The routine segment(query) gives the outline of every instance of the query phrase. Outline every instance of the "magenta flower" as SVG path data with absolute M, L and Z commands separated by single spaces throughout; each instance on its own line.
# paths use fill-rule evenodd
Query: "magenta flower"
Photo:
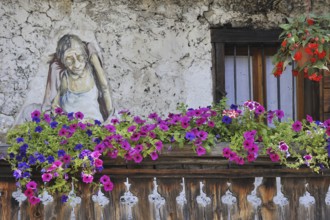
M 254 154 L 253 153 L 249 153 L 247 157 L 248 162 L 252 162 L 256 160 L 254 159 L 256 159 Z
M 163 124 L 159 124 L 159 126 L 160 130 L 164 131 L 168 131 L 169 129 L 169 128 L 166 124 L 162 123 Z
M 136 145 L 134 149 L 135 149 L 136 152 L 141 152 L 143 149 L 143 145 L 141 144 L 137 144 L 139 145 Z
M 284 111 L 280 110 L 276 110 L 275 113 L 278 118 L 278 119 L 282 119 L 284 116 Z
M 93 176 L 89 174 L 82 174 L 82 181 L 85 183 L 91 183 L 93 180 Z
M 313 118 L 309 115 L 306 115 L 306 120 L 310 123 L 314 122 L 313 121 Z
M 40 201 L 40 199 L 38 197 L 32 196 L 30 198 L 29 196 L 29 201 L 31 205 L 35 205 L 39 203 Z
M 52 178 L 52 174 L 50 173 L 44 173 L 42 176 L 43 183 L 44 182 L 49 182 Z
M 150 131 L 149 133 L 149 137 L 150 137 L 154 139 L 156 138 L 156 134 L 154 132 Z
M 230 148 L 227 147 L 223 149 L 223 155 L 225 158 L 229 158 L 230 156 L 231 151 Z
M 103 184 L 105 192 L 106 191 L 112 191 L 114 186 L 114 184 L 110 181 L 108 182 L 104 184 Z
M 243 142 L 244 149 L 246 149 L 246 150 L 250 148 L 251 146 L 252 148 L 253 142 L 254 141 L 246 140 Z
M 143 159 L 142 155 L 138 153 L 134 155 L 133 158 L 136 164 L 137 163 L 141 163 Z
M 133 133 L 130 138 L 132 141 L 138 141 L 140 138 L 140 134 L 138 133 Z
M 312 156 L 309 154 L 308 154 L 303 157 L 303 158 L 308 161 L 311 160 L 312 160 Z
M 78 119 L 82 120 L 84 118 L 84 114 L 81 112 L 76 112 L 75 114 L 75 118 Z
M 330 128 L 330 119 L 326 119 L 328 120 L 325 120 L 323 124 L 324 124 L 324 126 L 328 128 L 329 126 Z
M 280 158 L 278 154 L 274 153 L 271 153 L 270 156 L 271 161 L 275 162 L 279 161 Z
M 40 112 L 39 110 L 36 110 L 31 113 L 31 118 L 39 118 L 41 113 Z
M 58 114 L 62 114 L 63 112 L 64 111 L 60 108 L 59 107 L 55 108 L 55 113 Z
M 155 144 L 157 150 L 160 151 L 162 150 L 163 146 L 163 145 L 162 141 L 157 141 Z
M 202 140 L 206 140 L 208 136 L 208 133 L 204 131 L 199 131 L 197 134 L 198 137 Z
M 209 127 L 213 128 L 215 125 L 216 124 L 212 121 L 209 121 L 208 124 Z
M 254 144 L 248 149 L 249 154 L 250 153 L 257 153 L 258 151 L 259 150 L 258 145 Z
M 284 152 L 288 151 L 288 147 L 289 148 L 287 144 L 284 142 L 280 142 L 279 147 L 282 152 Z
M 110 182 L 110 177 L 106 175 L 104 175 L 100 178 L 100 182 L 104 185 L 106 183 Z
M 58 160 L 53 163 L 56 167 L 58 167 L 62 166 L 62 162 L 59 160 Z
M 44 114 L 44 116 L 43 117 L 46 122 L 49 123 L 51 122 L 51 118 L 49 114 Z
M 236 164 L 240 165 L 244 165 L 244 159 L 241 157 L 239 157 L 237 156 L 234 161 L 235 161 Z
M 152 152 L 150 155 L 152 160 L 157 160 L 158 159 L 158 155 L 156 151 Z
M 62 159 L 64 163 L 70 163 L 71 159 L 71 156 L 69 154 L 65 154 L 67 155 L 64 155 Z
M 299 121 L 295 121 L 292 125 L 292 129 L 296 132 L 297 132 L 301 131 L 302 127 L 302 123 Z
M 28 190 L 27 188 L 24 192 L 24 195 L 29 198 L 29 197 L 34 196 L 34 191 L 33 190 L 28 188 Z
M 94 151 L 89 155 L 93 158 L 99 158 L 101 155 L 102 154 L 98 151 Z
M 255 113 L 258 115 L 259 115 L 265 112 L 265 108 L 264 107 L 260 105 L 261 106 L 259 106 L 255 109 Z
M 136 130 L 136 126 L 133 125 L 127 128 L 127 132 L 134 132 Z
M 63 128 L 61 128 L 58 133 L 59 136 L 66 136 L 68 132 L 67 129 Z
M 114 125 L 119 123 L 119 120 L 115 118 L 113 119 L 111 119 L 111 123 L 114 124 Z
M 81 122 L 79 122 L 78 125 L 81 129 L 81 130 L 85 130 L 86 128 L 86 124 L 85 124 Z
M 196 152 L 198 156 L 201 156 L 205 154 L 206 153 L 206 149 L 204 147 L 200 146 L 199 145 L 196 149 Z
M 95 167 L 102 167 L 103 165 L 103 161 L 100 159 L 95 159 L 95 163 L 94 161 Z
M 34 181 L 30 181 L 30 182 L 26 184 L 26 186 L 28 189 L 32 189 L 33 190 L 37 188 L 37 183 Z
M 103 143 L 99 143 L 101 144 L 97 144 L 94 148 L 94 151 L 97 151 L 101 153 L 104 151 L 105 147 Z
M 114 151 L 109 151 L 107 155 L 108 156 L 113 159 L 116 159 L 118 155 L 118 150 L 116 149 L 112 150 Z

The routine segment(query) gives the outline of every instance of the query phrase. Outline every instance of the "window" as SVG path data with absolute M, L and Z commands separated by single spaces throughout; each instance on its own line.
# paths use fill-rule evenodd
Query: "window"
M 283 75 L 279 78 L 275 78 L 272 74 L 273 65 L 272 62 L 272 57 L 276 52 L 280 45 L 278 38 L 281 30 L 257 30 L 235 29 L 211 29 L 211 39 L 213 47 L 214 99 L 218 102 L 222 97 L 227 96 L 228 100 L 228 104 L 233 103 L 241 104 L 247 100 L 253 100 L 257 101 L 266 107 L 266 109 L 280 109 L 284 110 L 286 118 L 299 119 L 305 118 L 306 114 L 312 115 L 315 120 L 323 120 L 325 115 L 329 114 L 324 106 L 324 94 L 328 94 L 324 86 L 325 82 L 317 83 L 305 80 L 301 77 L 297 78 L 292 76 L 291 71 L 292 66 L 288 66 Z M 328 110 L 330 111 L 330 102 Z

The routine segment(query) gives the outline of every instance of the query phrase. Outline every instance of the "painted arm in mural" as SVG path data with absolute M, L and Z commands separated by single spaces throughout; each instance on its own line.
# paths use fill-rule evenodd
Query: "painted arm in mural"
M 105 116 L 105 121 L 113 112 L 113 107 L 110 93 L 110 89 L 101 63 L 99 57 L 94 53 L 90 55 L 90 61 L 95 71 L 95 76 L 99 85 L 100 95 L 100 99 L 102 99 L 104 103 L 102 106 L 102 104 L 100 105 L 102 109 L 101 110 Z

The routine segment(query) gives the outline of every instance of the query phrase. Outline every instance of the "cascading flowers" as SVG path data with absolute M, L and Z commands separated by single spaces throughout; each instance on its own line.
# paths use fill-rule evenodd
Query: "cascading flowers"
M 297 76 L 300 72 L 303 73 L 304 77 L 317 82 L 321 80 L 324 73 L 329 72 L 330 54 L 330 14 L 319 15 L 309 14 L 307 15 L 303 15 L 292 18 L 288 18 L 288 23 L 279 25 L 283 30 L 280 35 L 281 45 L 279 49 L 273 58 L 273 64 L 275 65 L 273 71 L 274 76 L 278 77 L 281 75 L 288 65 L 295 61 L 295 67 L 292 72 L 294 76 Z

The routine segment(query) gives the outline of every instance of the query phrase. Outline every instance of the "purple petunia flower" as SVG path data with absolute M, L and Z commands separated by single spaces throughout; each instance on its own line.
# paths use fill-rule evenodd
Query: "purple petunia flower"
M 191 141 L 193 141 L 196 137 L 194 133 L 192 132 L 186 132 L 185 138 Z
M 39 110 L 36 110 L 31 113 L 31 117 L 32 119 L 36 117 L 37 118 L 39 118 L 41 113 L 40 112 Z
M 43 128 L 40 126 L 38 126 L 35 128 L 35 132 L 40 133 L 42 132 Z
M 168 131 L 169 129 L 169 127 L 164 123 L 163 123 L 159 124 L 159 126 L 160 130 L 164 131 Z
M 229 116 L 225 115 L 224 117 L 223 115 L 222 122 L 228 125 L 231 124 L 232 120 Z
M 106 175 L 104 175 L 100 178 L 100 182 L 104 185 L 106 183 L 110 182 L 110 177 Z
M 66 195 L 62 195 L 61 198 L 61 202 L 64 203 L 68 201 L 68 196 Z
M 70 163 L 71 159 L 71 156 L 69 154 L 65 154 L 62 159 L 64 163 Z
M 158 155 L 156 151 L 152 152 L 150 155 L 152 160 L 157 160 L 158 159 Z
M 130 138 L 132 141 L 138 141 L 139 140 L 141 135 L 139 134 L 141 133 L 133 133 Z
M 66 154 L 65 150 L 61 149 L 62 150 L 58 150 L 58 157 L 62 157 Z
M 306 115 L 306 120 L 310 123 L 314 122 L 313 121 L 313 118 L 309 115 Z
M 302 123 L 299 121 L 295 121 L 292 125 L 292 129 L 296 132 L 297 132 L 301 131 L 302 127 Z
M 54 163 L 55 160 L 53 156 L 48 156 L 47 159 L 47 161 L 49 164 Z
M 284 116 L 284 111 L 280 110 L 276 110 L 275 113 L 278 118 L 278 119 L 282 119 Z
M 238 106 L 234 104 L 231 104 L 230 109 L 235 110 L 237 110 Z
M 206 153 L 206 149 L 204 147 L 200 146 L 199 145 L 196 149 L 196 152 L 198 156 L 204 155 Z
M 22 174 L 21 176 L 22 172 L 22 171 L 18 169 L 16 169 L 15 171 L 14 169 L 13 176 L 17 179 L 21 178 Z
M 73 120 L 74 118 L 74 114 L 75 113 L 71 112 L 67 114 L 67 117 L 69 121 Z
M 162 141 L 157 141 L 155 144 L 157 150 L 160 151 L 162 150 L 163 146 L 163 145 Z
M 59 122 L 53 121 L 50 123 L 50 127 L 54 129 L 55 128 L 57 127 L 58 123 Z
M 48 114 L 44 114 L 43 119 L 48 123 L 50 123 L 51 119 L 50 115 Z
M 80 150 L 83 148 L 83 145 L 81 144 L 77 144 L 76 146 L 75 144 L 74 150 L 77 150 L 75 151 Z
M 229 158 L 230 156 L 231 151 L 230 148 L 226 147 L 225 147 L 222 152 L 224 157 Z
M 89 137 L 92 135 L 92 131 L 91 130 L 87 130 L 86 133 Z
M 259 106 L 255 109 L 255 113 L 258 115 L 259 115 L 265 112 L 265 108 L 264 107 L 260 105 L 261 106 Z
M 75 113 L 75 118 L 81 120 L 84 118 L 84 114 L 83 113 L 78 111 L 78 112 Z
M 105 192 L 106 191 L 112 191 L 114 186 L 114 184 L 110 181 L 108 182 L 104 184 L 103 184 Z
M 133 156 L 133 161 L 134 159 L 135 163 L 141 163 L 143 159 L 142 155 L 138 153 Z
M 24 138 L 20 137 L 19 137 L 15 139 L 17 140 L 16 141 L 17 143 L 24 142 Z

